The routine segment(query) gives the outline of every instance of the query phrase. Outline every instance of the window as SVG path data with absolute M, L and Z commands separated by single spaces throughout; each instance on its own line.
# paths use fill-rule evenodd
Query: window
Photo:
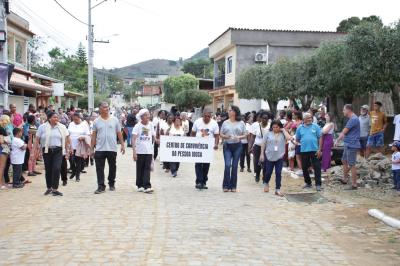
M 22 44 L 20 41 L 16 40 L 15 41 L 15 61 L 18 63 L 23 64 L 23 57 L 22 59 L 23 55 Z
M 233 61 L 232 56 L 231 56 L 227 58 L 227 71 L 228 75 L 230 73 L 232 73 L 233 67 Z

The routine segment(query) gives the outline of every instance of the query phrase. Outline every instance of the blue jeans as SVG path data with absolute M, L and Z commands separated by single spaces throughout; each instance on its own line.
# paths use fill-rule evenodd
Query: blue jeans
M 234 144 L 224 144 L 223 147 L 223 152 L 225 164 L 224 176 L 223 185 L 223 189 L 236 189 L 237 183 L 237 177 L 238 165 L 241 153 L 243 148 L 241 143 L 236 143 Z
M 274 168 L 275 168 L 275 173 L 276 179 L 275 184 L 276 182 L 276 190 L 279 190 L 281 187 L 281 182 L 282 176 L 281 176 L 283 164 L 283 159 L 280 159 L 276 161 L 270 161 L 266 159 L 264 167 L 265 167 L 265 172 L 266 174 L 264 182 L 265 184 L 269 184 Z
M 127 145 L 130 146 L 132 145 L 131 141 L 132 137 L 132 133 L 133 127 L 127 127 Z
M 206 184 L 208 180 L 208 175 L 210 164 L 208 163 L 195 163 L 196 182 L 196 185 L 199 184 L 207 185 Z

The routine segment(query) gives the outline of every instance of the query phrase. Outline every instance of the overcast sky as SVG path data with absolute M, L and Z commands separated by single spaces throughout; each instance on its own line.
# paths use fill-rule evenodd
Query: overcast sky
M 249 0 L 243 1 L 223 0 L 109 0 L 92 10 L 92 18 L 96 39 L 110 39 L 110 44 L 94 44 L 95 54 L 94 63 L 97 68 L 103 67 L 107 68 L 122 67 L 150 59 L 157 58 L 176 60 L 180 57 L 187 58 L 205 47 L 229 27 L 235 27 L 269 29 L 312 30 L 334 31 L 341 20 L 353 16 L 362 17 L 372 15 L 379 15 L 385 24 L 392 23 L 400 19 L 400 0 L 337 0 L 333 1 L 321 0 Z M 11 0 L 11 9 L 29 21 L 31 30 L 40 36 L 46 37 L 47 43 L 45 50 L 57 46 L 74 51 L 81 41 L 87 48 L 87 27 L 74 19 L 59 7 L 54 0 Z M 88 6 L 88 0 L 56 0 L 80 20 L 87 22 Z M 92 6 L 102 1 L 92 0 Z

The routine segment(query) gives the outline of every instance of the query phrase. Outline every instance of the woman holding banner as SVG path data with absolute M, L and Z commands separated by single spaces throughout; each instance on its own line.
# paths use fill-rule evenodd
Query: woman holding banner
M 167 132 L 172 126 L 175 118 L 173 114 L 171 113 L 169 113 L 166 118 L 166 122 L 162 123 L 160 130 L 160 135 L 168 135 Z M 170 170 L 170 162 L 163 162 L 163 168 L 167 174 Z
M 185 131 L 183 125 L 182 127 L 182 122 L 181 117 L 177 114 L 176 114 L 173 125 L 167 130 L 166 135 L 171 136 L 185 136 Z M 175 178 L 179 169 L 180 163 L 178 162 L 170 162 L 169 164 L 171 171 L 172 177 L 174 177 Z
M 133 158 L 136 163 L 136 181 L 137 191 L 140 192 L 150 193 L 154 191 L 153 190 L 150 181 L 150 175 L 154 149 L 153 145 L 155 138 L 155 133 L 154 128 L 150 120 L 150 112 L 146 109 L 141 109 L 138 114 L 139 119 L 140 117 L 140 122 L 136 124 L 132 131 L 132 138 Z
M 237 182 L 237 175 L 239 159 L 243 149 L 241 141 L 242 139 L 247 138 L 246 127 L 244 123 L 241 119 L 240 109 L 236 106 L 231 106 L 228 113 L 229 119 L 225 121 L 222 125 L 221 130 L 221 137 L 223 140 L 223 150 L 225 165 L 223 185 L 223 191 L 226 192 L 230 191 L 232 192 L 236 192 Z

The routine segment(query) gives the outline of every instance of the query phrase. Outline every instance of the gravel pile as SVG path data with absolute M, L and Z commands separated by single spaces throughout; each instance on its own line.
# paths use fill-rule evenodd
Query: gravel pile
M 391 186 L 393 182 L 392 179 L 391 160 L 385 156 L 380 153 L 376 153 L 378 154 L 371 155 L 367 160 L 361 157 L 358 158 L 356 168 L 357 166 L 358 178 L 358 187 L 372 188 L 377 187 L 383 188 L 387 188 Z M 328 172 L 330 176 L 330 180 L 335 184 L 340 184 L 340 179 L 343 178 L 343 170 L 342 166 L 338 166 L 331 168 Z

